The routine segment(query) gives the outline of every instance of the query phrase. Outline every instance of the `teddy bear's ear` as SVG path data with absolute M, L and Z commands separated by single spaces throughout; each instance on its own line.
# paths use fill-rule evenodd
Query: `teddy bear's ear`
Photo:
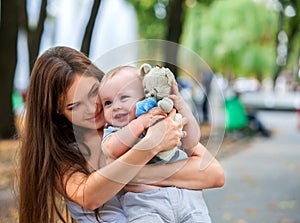
M 166 74 L 168 81 L 168 85 L 171 86 L 172 86 L 173 82 L 174 82 L 175 78 L 174 74 L 171 72 L 172 71 L 167 68 L 166 69 Z
M 145 63 L 141 65 L 139 69 L 139 74 L 142 78 L 143 77 L 148 73 L 149 73 L 152 68 L 151 65 L 150 65 L 146 63 Z

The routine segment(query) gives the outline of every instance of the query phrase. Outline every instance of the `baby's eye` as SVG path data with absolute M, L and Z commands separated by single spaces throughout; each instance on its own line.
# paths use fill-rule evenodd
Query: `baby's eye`
M 149 90 L 145 89 L 144 88 L 144 93 L 147 94 L 149 93 Z
M 122 97 L 121 95 L 121 100 L 124 100 L 128 98 L 130 96 L 124 95 Z
M 112 102 L 110 101 L 105 101 L 104 104 L 104 106 L 108 106 L 112 104 Z

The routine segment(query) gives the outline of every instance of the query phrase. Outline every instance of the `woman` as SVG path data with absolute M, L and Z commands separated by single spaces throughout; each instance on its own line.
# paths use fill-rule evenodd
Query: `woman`
M 191 189 L 199 189 L 222 186 L 224 182 L 223 170 L 217 161 L 210 156 L 203 146 L 199 145 L 186 163 L 178 162 L 171 165 L 144 167 L 147 162 L 158 153 L 180 145 L 180 138 L 186 134 L 179 130 L 183 123 L 173 122 L 174 110 L 167 118 L 151 127 L 144 139 L 115 161 L 105 167 L 100 167 L 101 159 L 101 141 L 103 133 L 104 122 L 102 108 L 98 95 L 100 81 L 103 74 L 86 56 L 76 50 L 65 47 L 56 47 L 48 50 L 38 58 L 32 71 L 28 94 L 26 113 L 25 128 L 21 150 L 20 183 L 19 187 L 20 193 L 19 216 L 20 222 L 30 223 L 55 222 L 57 215 L 62 222 L 66 222 L 59 206 L 62 202 L 58 198 L 62 195 L 67 202 L 72 215 L 80 222 L 126 222 L 118 201 L 118 195 L 124 186 L 130 182 L 141 183 L 151 183 L 161 186 L 173 186 Z M 204 163 L 211 162 L 204 170 L 199 168 L 199 162 Z

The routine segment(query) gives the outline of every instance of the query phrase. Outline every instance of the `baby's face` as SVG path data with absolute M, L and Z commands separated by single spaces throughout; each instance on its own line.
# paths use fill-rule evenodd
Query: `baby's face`
M 100 94 L 101 102 L 103 106 L 104 112 L 105 121 L 114 126 L 122 127 L 128 124 L 132 120 L 136 118 L 135 113 L 136 105 L 135 107 L 136 102 L 144 98 L 144 93 L 142 84 L 141 79 L 138 78 L 137 74 L 137 70 L 131 70 L 128 69 L 120 71 L 112 77 L 106 80 L 101 87 Z

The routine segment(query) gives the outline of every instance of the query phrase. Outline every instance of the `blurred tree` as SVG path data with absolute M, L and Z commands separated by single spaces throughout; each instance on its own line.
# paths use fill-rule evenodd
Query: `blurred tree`
M 87 55 L 89 55 L 91 42 L 92 35 L 95 23 L 99 9 L 101 4 L 101 0 L 94 0 L 93 6 L 92 9 L 88 23 L 86 27 L 85 33 L 82 42 L 81 47 L 81 51 Z
M 134 0 L 128 0 L 135 8 L 138 17 L 140 38 L 149 39 L 161 39 L 173 42 L 174 43 L 180 43 L 180 38 L 182 34 L 183 26 L 185 18 L 185 11 L 186 7 L 185 0 L 140 0 L 142 1 Z M 176 58 L 178 49 L 174 47 L 167 47 L 165 50 L 165 61 L 174 61 L 171 59 Z M 174 64 L 166 63 L 166 65 L 171 69 L 175 76 L 177 76 L 177 68 Z
M 17 41 L 19 28 L 25 30 L 27 34 L 29 53 L 29 62 L 31 69 L 38 54 L 44 25 L 44 21 L 46 17 L 46 12 L 47 0 L 42 0 L 41 4 L 39 21 L 36 26 L 29 26 L 27 10 L 26 6 L 27 2 L 26 0 L 22 1 L 14 0 L 10 1 L 4 0 L 1 3 L 1 25 L 0 29 L 1 35 L 0 34 L 1 56 L 1 83 L 4 85 L 1 88 L 0 93 L 2 108 L 0 112 L 0 138 L 9 138 L 13 137 L 15 133 L 14 116 L 12 105 L 12 94 L 14 90 L 14 77 L 17 60 Z
M 182 33 L 184 21 L 185 5 L 183 0 L 171 0 L 173 1 L 169 1 L 169 4 L 167 10 L 167 31 L 165 39 L 172 42 L 177 43 L 179 44 L 181 35 Z M 165 61 L 172 61 L 172 58 L 176 57 L 178 52 L 178 48 L 176 47 L 172 47 L 174 48 L 169 48 L 165 50 Z M 166 63 L 166 65 L 174 74 L 176 78 L 177 75 L 177 68 L 176 64 Z
M 234 75 L 240 75 L 247 76 L 255 74 L 260 79 L 265 75 L 271 75 L 274 68 L 275 48 L 275 44 L 273 39 L 276 31 L 276 21 L 277 11 L 267 10 L 264 4 L 259 4 L 249 0 L 229 0 L 225 1 L 213 1 L 210 7 L 202 4 L 196 4 L 188 10 L 186 24 L 182 43 L 191 48 L 206 60 L 212 66 L 213 70 L 221 72 L 228 76 Z
M 47 4 L 47 0 L 42 0 L 41 3 L 40 7 L 39 18 L 36 24 L 29 24 L 27 6 L 27 0 L 23 0 L 25 1 L 19 1 L 20 5 L 20 10 L 18 14 L 19 16 L 19 28 L 24 30 L 27 34 L 28 47 L 29 51 L 29 64 L 30 70 L 32 69 L 39 52 L 42 36 L 44 29 L 44 25 L 47 15 L 47 9 L 46 11 Z
M 276 41 L 276 45 L 277 49 L 279 49 L 282 47 L 282 41 L 279 35 L 285 34 L 287 38 L 284 47 L 286 47 L 286 52 L 284 52 L 284 55 L 280 55 L 280 50 L 277 51 L 277 61 L 274 76 L 275 81 L 284 67 L 290 64 L 293 64 L 290 66 L 297 66 L 300 55 L 300 40 L 299 42 L 300 36 L 300 0 L 278 0 L 281 4 L 278 19 L 278 31 L 276 37 L 275 35 Z M 293 62 L 290 58 L 294 58 Z
M 23 29 L 27 35 L 29 54 L 29 65 L 31 70 L 38 55 L 40 49 L 40 45 L 44 29 L 44 24 L 48 16 L 47 11 L 48 0 L 41 0 L 40 5 L 39 17 L 35 23 L 29 23 L 27 7 L 27 0 L 20 1 L 18 0 L 1 0 L 1 12 L 0 41 L 1 69 L 0 80 L 3 87 L 0 88 L 0 97 L 2 105 L 0 112 L 0 138 L 10 138 L 15 135 L 14 114 L 12 108 L 12 95 L 14 88 L 14 77 L 17 60 L 17 45 L 18 31 Z M 94 25 L 98 10 L 100 6 L 101 0 L 94 0 L 94 4 L 92 10 L 82 43 L 82 49 L 85 53 L 89 53 L 91 35 Z
M 299 45 L 300 35 L 299 0 L 279 0 L 282 6 L 282 10 L 278 10 L 278 1 L 226 0 L 228 1 L 214 0 L 168 0 L 127 0 L 134 5 L 138 16 L 140 33 L 141 38 L 150 39 L 162 39 L 169 40 L 176 43 L 182 43 L 192 49 L 199 54 L 212 66 L 214 70 L 219 71 L 227 75 L 250 76 L 254 75 L 260 80 L 267 75 L 276 78 L 278 71 L 274 73 L 274 68 L 279 65 L 276 64 L 277 44 L 277 35 L 283 27 L 288 37 L 286 61 L 289 62 L 292 55 L 294 65 L 300 54 Z M 287 11 L 291 10 L 291 6 L 296 14 L 287 18 Z M 176 52 L 168 52 L 170 53 L 167 57 L 176 55 Z M 283 15 L 283 20 L 280 22 L 280 15 Z M 287 65 L 278 66 L 279 69 Z M 176 14 L 176 18 L 172 17 Z
M 0 69 L 1 67 L 0 80 L 1 85 L 0 92 L 0 99 L 1 103 L 0 116 L 0 139 L 4 138 L 8 138 L 12 136 L 15 132 L 14 119 L 12 108 L 12 99 L 14 74 L 16 66 L 17 60 L 17 47 L 18 25 L 18 0 L 1 0 L 1 13 L 0 40 Z
M 127 0 L 127 1 L 133 5 L 137 14 L 138 21 L 139 25 L 139 34 L 141 39 L 165 39 L 166 31 L 166 27 L 167 23 L 166 18 L 167 14 L 167 10 L 166 8 L 168 4 L 167 0 Z
M 209 5 L 215 0 L 126 0 L 133 5 L 137 14 L 139 26 L 139 34 L 141 39 L 170 39 L 171 40 L 172 33 L 177 32 L 178 40 L 174 37 L 175 42 L 178 42 L 182 33 L 183 26 L 185 22 L 185 11 L 187 7 L 195 4 L 200 1 L 203 4 Z M 172 31 L 170 30 L 172 27 Z

